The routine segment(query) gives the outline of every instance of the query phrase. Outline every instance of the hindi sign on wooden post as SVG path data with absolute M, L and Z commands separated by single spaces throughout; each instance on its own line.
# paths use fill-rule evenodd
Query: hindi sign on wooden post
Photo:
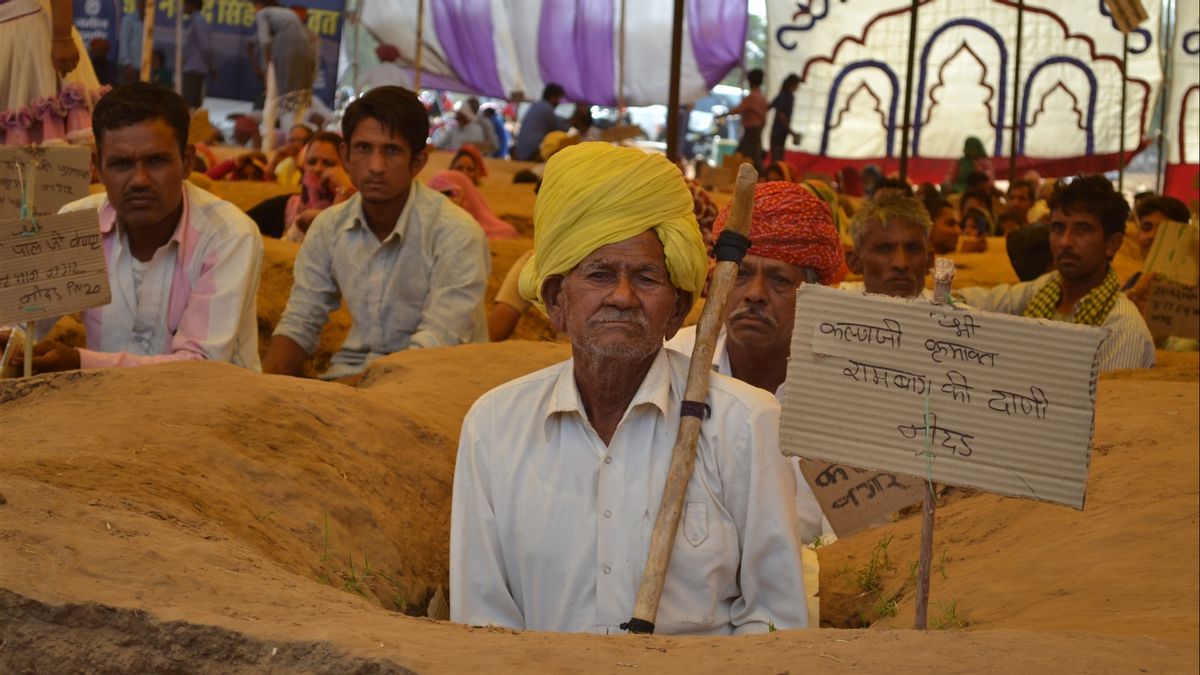
M 58 316 L 109 303 L 112 299 L 96 210 L 87 210 L 42 217 L 35 220 L 0 221 L 0 324 L 11 324 Z
M 0 146 L 0 220 L 19 219 L 23 194 L 22 183 L 33 187 L 29 194 L 30 215 L 34 217 L 55 214 L 66 204 L 87 196 L 90 173 L 90 150 L 80 147 L 34 147 Z
M 896 474 L 902 484 L 906 476 L 1083 508 L 1093 429 L 1098 351 L 1105 329 L 935 305 L 920 299 L 906 300 L 810 285 L 800 287 L 781 421 L 781 446 L 786 454 Z

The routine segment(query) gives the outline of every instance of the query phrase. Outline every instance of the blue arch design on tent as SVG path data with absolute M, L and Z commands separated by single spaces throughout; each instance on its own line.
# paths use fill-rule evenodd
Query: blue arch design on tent
M 1007 62 L 1007 49 L 1002 36 L 991 26 L 975 19 L 963 19 L 950 20 L 932 33 L 922 50 L 918 88 L 916 113 L 913 124 L 913 156 L 919 156 L 919 146 L 922 127 L 922 115 L 926 84 L 928 55 L 933 45 L 943 32 L 957 26 L 969 26 L 977 28 L 990 36 L 996 41 L 1000 54 L 998 94 L 998 103 L 996 108 L 997 126 L 996 130 L 993 157 L 1000 157 L 1003 146 L 1003 125 L 1001 121 L 1004 115 L 1006 98 Z
M 1079 59 L 1065 56 L 1055 56 L 1045 59 L 1031 70 L 1024 84 L 1021 106 L 1018 146 L 1018 152 L 1023 155 L 1025 150 L 1027 115 L 1031 88 L 1040 70 L 1049 65 L 1063 63 L 1076 66 L 1087 76 L 1090 86 L 1088 97 L 1087 115 L 1085 123 L 1086 145 L 1085 154 L 1089 156 L 1094 155 L 1094 121 L 1097 92 L 1097 80 L 1091 69 Z
M 831 86 L 826 107 L 820 151 L 821 156 L 826 155 L 830 132 L 834 105 L 841 85 L 846 76 L 856 70 L 864 68 L 873 68 L 881 71 L 888 76 L 892 86 L 891 102 L 889 108 L 886 131 L 886 156 L 890 158 L 893 154 L 893 143 L 895 128 L 896 112 L 899 95 L 899 83 L 898 78 L 894 71 L 884 62 L 876 60 L 862 60 L 847 65 L 834 80 Z

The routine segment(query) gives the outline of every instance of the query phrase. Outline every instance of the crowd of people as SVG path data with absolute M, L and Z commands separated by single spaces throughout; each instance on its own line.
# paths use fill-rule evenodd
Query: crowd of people
M 552 83 L 524 115 L 511 152 L 514 159 L 538 161 L 532 249 L 513 266 L 487 316 L 485 304 L 491 261 L 488 239 L 517 239 L 518 229 L 497 217 L 478 187 L 488 176 L 488 159 L 508 144 L 479 100 L 461 102 L 452 127 L 434 132 L 426 104 L 413 91 L 389 84 L 372 88 L 346 107 L 338 132 L 292 124 L 279 151 L 207 163 L 189 141 L 190 100 L 155 84 L 132 81 L 99 98 L 90 119 L 101 191 L 64 208 L 97 211 L 114 301 L 82 312 L 87 348 L 40 338 L 32 352 L 35 373 L 206 359 L 271 374 L 301 377 L 332 311 L 344 303 L 353 323 L 323 378 L 353 385 L 375 359 L 397 352 L 506 339 L 523 312 L 536 307 L 571 345 L 571 359 L 501 386 L 479 398 L 463 421 L 454 480 L 450 538 L 451 617 L 456 621 L 537 630 L 619 632 L 631 613 L 680 415 L 695 330 L 682 324 L 707 287 L 715 246 L 731 215 L 662 155 L 566 135 L 577 124 L 554 113 L 565 92 Z M 1149 278 L 1119 279 L 1111 263 L 1126 235 L 1132 209 L 1103 175 L 1045 182 L 1034 175 L 997 190 L 977 139 L 970 139 L 946 186 L 912 185 L 893 176 L 840 177 L 838 184 L 797 176 L 783 157 L 797 80 L 788 79 L 768 106 L 758 73 L 739 113 L 746 118 L 745 156 L 766 168 L 755 191 L 749 250 L 741 261 L 717 342 L 705 418 L 657 623 L 660 633 L 739 634 L 818 624 L 815 539 L 834 534 L 795 462 L 779 453 L 780 405 L 800 285 L 816 284 L 901 298 L 926 298 L 933 256 L 985 251 L 991 238 L 1003 237 L 1020 284 L 954 289 L 959 299 L 980 310 L 1104 327 L 1099 369 L 1152 368 L 1156 346 L 1138 308 L 1148 291 Z M 256 306 L 265 235 L 299 243 L 287 305 L 260 360 Z M 290 11 L 259 1 L 261 46 L 284 83 L 312 72 L 309 63 L 279 56 L 306 40 L 290 33 Z M 288 190 L 245 213 L 194 184 L 201 172 L 206 180 L 272 180 Z M 1162 221 L 1191 219 L 1186 206 L 1165 196 L 1147 196 L 1133 209 L 1139 246 L 1146 254 Z M 435 148 L 454 152 L 448 169 L 417 181 Z M 765 155 L 760 143 L 770 109 L 777 110 Z M 36 338 L 47 337 L 56 322 L 40 321 Z M 59 72 L 73 64 L 55 56 Z

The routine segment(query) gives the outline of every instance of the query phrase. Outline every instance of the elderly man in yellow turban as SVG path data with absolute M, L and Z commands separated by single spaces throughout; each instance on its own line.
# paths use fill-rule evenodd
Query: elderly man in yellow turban
M 678 169 L 663 157 L 591 142 L 562 150 L 550 160 L 535 212 L 535 253 L 521 274 L 521 293 L 547 312 L 553 325 L 571 337 L 572 359 L 501 386 L 479 398 L 463 422 L 455 475 L 451 529 L 451 619 L 463 623 L 549 631 L 619 633 L 632 613 L 680 419 L 689 358 L 662 346 L 679 329 L 706 276 L 706 253 L 685 182 Z M 688 414 L 703 414 L 695 471 L 687 488 L 682 520 L 673 549 L 655 629 L 657 633 L 709 635 L 753 633 L 808 625 L 793 480 L 778 447 L 779 406 L 770 393 L 713 372 L 706 406 L 688 406 Z

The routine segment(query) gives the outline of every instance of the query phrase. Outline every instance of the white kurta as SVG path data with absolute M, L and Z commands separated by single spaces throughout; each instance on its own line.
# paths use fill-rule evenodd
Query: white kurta
M 451 619 L 460 623 L 553 631 L 616 633 L 631 616 L 676 436 L 689 359 L 665 349 L 659 353 L 606 448 L 587 419 L 573 376 L 573 360 L 559 364 L 498 387 L 479 399 L 464 420 L 456 465 L 451 527 Z M 778 449 L 779 406 L 767 392 L 713 373 L 708 400 L 713 414 L 702 425 L 695 470 L 687 489 L 683 518 L 676 538 L 656 625 L 656 634 L 715 635 L 766 632 L 771 624 L 782 629 L 808 625 L 792 477 Z

